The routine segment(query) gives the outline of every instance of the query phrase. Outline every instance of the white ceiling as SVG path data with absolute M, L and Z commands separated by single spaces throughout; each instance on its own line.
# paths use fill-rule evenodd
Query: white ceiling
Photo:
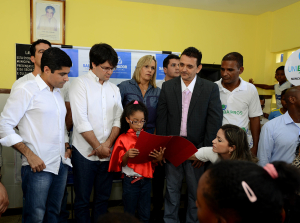
M 243 14 L 258 15 L 270 11 L 275 11 L 282 8 L 297 2 L 300 0 L 122 0 L 125 1 L 136 2 L 152 4 L 178 7 L 198 9 L 213 11 L 227 12 Z

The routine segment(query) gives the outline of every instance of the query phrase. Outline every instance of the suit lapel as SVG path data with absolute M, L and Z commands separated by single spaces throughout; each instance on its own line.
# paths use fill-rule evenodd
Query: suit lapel
M 181 83 L 181 77 L 179 77 L 176 82 L 174 86 L 174 90 L 176 97 L 178 105 L 179 112 L 179 116 L 181 119 L 182 113 L 182 98 Z
M 196 77 L 196 81 L 193 91 L 189 107 L 187 120 L 189 120 L 190 115 L 191 116 L 193 109 L 197 103 L 202 91 L 202 86 L 203 82 L 201 80 L 197 75 Z

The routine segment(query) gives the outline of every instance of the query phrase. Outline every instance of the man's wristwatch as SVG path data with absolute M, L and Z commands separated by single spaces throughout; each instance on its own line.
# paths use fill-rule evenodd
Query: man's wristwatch
M 68 149 L 72 151 L 72 148 L 70 147 L 66 147 L 66 152 Z
M 2 176 L 1 172 L 0 175 L 0 181 L 1 183 Z

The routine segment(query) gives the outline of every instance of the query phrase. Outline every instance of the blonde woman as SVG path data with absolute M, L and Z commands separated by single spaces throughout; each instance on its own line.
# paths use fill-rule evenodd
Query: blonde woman
M 160 88 L 156 88 L 156 73 L 157 63 L 155 57 L 151 55 L 146 55 L 139 59 L 135 70 L 133 76 L 131 80 L 124 81 L 118 85 L 121 94 L 123 107 L 124 107 L 130 102 L 134 100 L 141 101 L 145 104 L 148 110 L 148 123 L 146 123 L 145 131 L 153 134 L 155 129 L 155 124 L 157 113 L 156 115 L 156 110 L 159 96 L 160 92 Z

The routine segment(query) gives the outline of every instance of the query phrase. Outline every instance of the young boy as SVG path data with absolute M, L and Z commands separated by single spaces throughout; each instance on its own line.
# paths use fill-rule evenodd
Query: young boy
M 274 109 L 271 111 L 269 116 L 268 119 L 271 120 L 286 113 L 287 109 L 287 106 L 285 100 L 285 96 L 284 96 L 286 91 L 288 90 L 286 89 L 284 90 L 283 90 L 281 94 L 281 98 L 282 108 L 276 109 Z
M 281 93 L 282 91 L 291 87 L 292 87 L 292 84 L 287 81 L 284 70 L 284 66 L 281 66 L 277 68 L 275 74 L 275 78 L 279 83 L 274 85 L 258 84 L 254 84 L 253 78 L 249 79 L 249 82 L 253 84 L 257 87 L 267 90 L 275 90 L 276 102 L 277 109 L 278 108 L 282 108 L 281 99 Z

